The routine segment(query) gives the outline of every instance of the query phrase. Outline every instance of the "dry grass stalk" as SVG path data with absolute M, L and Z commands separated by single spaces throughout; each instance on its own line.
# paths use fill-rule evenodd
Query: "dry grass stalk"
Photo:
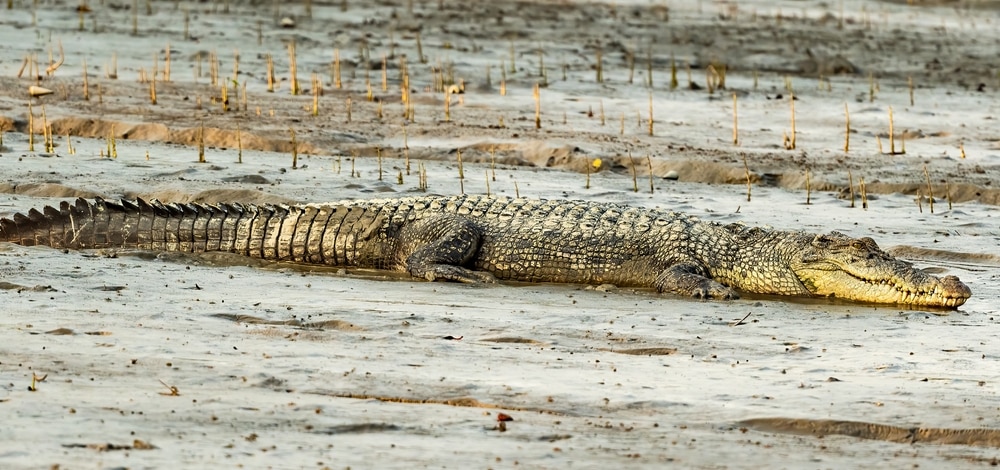
M 515 56 L 515 51 L 514 46 L 512 40 L 509 45 L 509 52 L 510 66 L 510 70 L 509 68 L 510 73 L 516 73 Z
M 31 59 L 30 60 L 30 55 L 25 55 L 24 60 L 23 58 L 22 64 L 17 73 L 16 76 L 18 79 L 22 78 L 25 69 L 29 66 Z M 29 72 L 30 74 L 30 70 L 29 68 Z
M 620 126 L 620 135 L 624 135 L 625 131 L 625 112 L 623 111 L 621 115 Z
M 346 121 L 347 123 L 351 123 L 352 117 L 352 102 L 351 98 L 347 98 L 346 103 Z
M 533 98 L 535 102 L 535 129 L 541 129 L 540 110 L 540 88 L 538 83 L 535 83 L 533 90 Z
M 600 102 L 599 108 L 600 112 L 600 116 L 601 126 L 605 126 L 606 120 L 605 112 L 604 110 L 603 99 L 601 99 Z
M 407 176 L 409 176 L 411 171 L 410 158 L 409 148 L 408 143 L 406 128 L 404 126 L 403 130 L 404 140 L 403 150 L 404 148 L 405 168 Z
M 295 170 L 299 168 L 299 144 L 295 140 L 295 129 L 289 127 L 287 132 L 291 135 L 292 153 L 292 169 Z M 378 179 L 382 179 L 380 174 Z
M 603 78 L 602 49 L 598 48 L 595 52 L 596 57 L 595 59 L 596 67 L 595 65 L 596 73 L 596 83 L 603 83 Z
M 190 23 L 190 14 L 189 9 L 185 6 L 184 15 L 183 37 L 185 41 L 190 39 L 189 29 Z
M 960 158 L 965 159 L 966 157 L 966 153 L 964 147 L 964 143 L 962 142 L 960 142 L 959 146 L 960 154 Z
M 495 144 L 491 144 L 490 151 L 491 164 L 490 167 L 491 177 L 492 181 L 496 181 L 495 168 L 495 162 L 496 164 L 495 155 Z
M 875 93 L 876 87 L 873 72 L 869 72 L 869 103 L 874 102 L 875 97 Z
M 652 50 L 651 43 L 647 48 L 647 52 L 646 56 L 647 60 L 647 77 L 646 84 L 648 88 L 653 88 L 653 71 Z
M 648 132 L 648 136 L 654 136 L 654 119 L 653 104 L 653 100 L 652 91 L 649 94 L 649 109 Z
M 634 83 L 635 59 L 634 53 L 632 49 L 626 49 L 625 53 L 626 55 L 627 66 L 629 70 L 627 83 L 632 84 Z M 540 56 L 541 58 L 541 51 Z
M 288 50 L 290 61 L 289 68 L 290 66 L 290 76 L 289 80 L 291 95 L 297 95 L 301 92 L 299 86 L 297 79 L 297 66 L 296 59 L 295 42 L 293 41 L 288 45 Z
M 846 102 L 844 103 L 845 117 L 845 131 L 844 150 L 845 154 L 849 152 L 850 138 L 850 118 L 848 106 Z M 852 208 L 853 206 L 853 200 L 852 202 Z
M 68 132 L 66 135 L 67 149 L 67 153 L 70 155 L 74 155 L 76 154 L 76 150 L 73 146 L 71 138 Z M 2 138 L 0 138 L 0 147 L 2 147 Z
M 654 194 L 654 177 L 653 170 L 651 162 L 651 156 L 647 154 L 647 162 L 649 182 L 650 194 Z
M 335 49 L 334 53 L 333 74 L 333 79 L 336 89 L 342 89 L 343 86 L 341 76 L 341 66 L 340 53 L 339 49 Z M 369 94 L 370 92 L 370 80 L 369 82 Z
M 591 181 L 591 165 L 589 159 L 588 160 L 586 166 L 585 164 L 586 174 L 585 189 L 590 189 L 591 185 L 590 183 Z
M 117 53 L 113 53 L 112 56 L 110 69 L 106 69 L 106 78 L 111 79 L 118 79 L 117 57 Z
M 855 207 L 855 193 L 854 189 L 852 172 L 848 169 L 849 183 L 850 203 L 850 207 L 853 208 Z
M 246 81 L 245 79 L 241 85 L 241 98 L 242 112 L 246 112 L 248 108 L 247 87 Z
M 239 122 L 237 120 L 236 126 L 237 136 L 238 154 L 238 158 L 237 163 L 242 164 L 243 162 L 242 155 L 243 157 L 243 151 L 241 134 L 241 130 Z
M 109 158 L 117 158 L 117 149 L 116 138 L 115 127 L 116 126 L 112 125 L 108 137 L 108 154 Z
M 908 76 L 907 81 L 908 85 L 909 99 L 910 106 L 913 107 L 915 102 L 914 95 L 914 85 L 913 81 L 912 76 Z
M 514 181 L 513 181 L 515 192 L 515 198 L 520 198 L 519 192 L 519 188 L 516 180 Z
M 387 81 L 387 58 L 384 53 L 382 56 L 382 68 L 381 83 L 382 91 L 384 92 L 388 90 Z
M 866 210 L 868 209 L 868 202 L 866 188 L 863 176 L 859 181 L 859 186 L 861 194 L 862 206 L 863 209 Z
M 889 127 L 889 137 L 888 135 L 890 146 L 890 155 L 895 155 L 896 153 L 895 147 L 894 124 L 893 115 L 893 111 L 891 106 L 888 107 Z
M 150 93 L 150 100 L 152 105 L 157 105 L 156 86 L 156 80 L 155 73 L 153 77 L 150 81 L 149 91 Z
M 458 174 L 460 182 L 460 194 L 464 194 L 464 169 L 461 151 L 461 149 L 457 149 L 457 154 Z
M 85 57 L 83 60 L 82 58 L 83 80 L 83 96 L 84 100 L 89 101 L 90 99 L 88 76 Z
M 199 124 L 198 139 L 198 163 L 206 163 L 205 155 L 204 130 L 204 126 L 203 121 Z
M 382 155 L 382 150 L 380 146 L 376 146 L 376 151 L 378 171 L 378 180 L 381 181 L 383 180 L 383 176 Z
M 631 153 L 629 150 L 628 156 L 630 163 L 633 185 L 633 192 L 638 192 L 637 176 L 636 165 Z
M 28 134 L 29 147 L 28 150 L 30 152 L 34 152 L 34 117 L 31 102 L 29 99 L 28 104 L 29 117 Z
M 312 116 L 319 116 L 319 97 L 323 92 L 322 86 L 322 82 L 316 74 L 313 74 L 311 80 L 311 88 L 313 97 L 312 110 Z
M 132 11 L 132 36 L 138 36 L 138 0 L 133 0 Z
M 276 81 L 274 73 L 274 67 L 273 58 L 271 54 L 266 54 L 265 57 L 266 64 L 266 68 L 267 92 L 274 92 L 275 88 L 274 86 Z
M 708 94 L 712 95 L 718 86 L 719 82 L 719 74 L 714 66 L 710 64 L 706 69 L 706 87 Z
M 738 129 L 738 112 L 737 95 L 734 91 L 732 94 L 733 106 L 733 146 L 739 146 Z
M 451 122 L 450 114 L 450 110 L 451 92 L 450 88 L 445 90 L 444 105 L 444 114 L 445 112 L 444 121 L 446 122 Z
M 489 171 L 484 171 L 486 187 L 486 195 L 489 197 L 491 194 Z
M 931 214 L 934 214 L 934 197 L 933 188 L 929 177 L 929 173 L 926 164 L 923 167 L 923 171 L 927 188 L 929 200 L 929 209 Z
M 746 182 L 747 186 L 747 202 L 751 202 L 751 190 L 752 186 L 751 175 L 749 171 L 746 154 L 744 151 L 742 154 L 745 171 Z
M 673 90 L 677 89 L 679 86 L 679 82 L 677 76 L 677 68 L 676 61 L 673 55 L 671 57 L 670 68 L 671 72 L 670 79 L 670 89 Z
M 423 54 L 422 45 L 420 31 L 416 31 L 416 44 L 418 60 L 421 64 L 427 64 L 427 57 Z
M 219 63 L 218 56 L 214 50 L 209 54 L 210 68 L 210 82 L 211 86 L 215 87 L 219 86 Z
M 806 191 L 807 195 L 806 200 L 806 205 L 811 205 L 811 173 L 807 168 L 805 176 L 806 178 L 805 184 L 806 182 Z
M 41 110 L 42 110 L 43 126 L 42 128 L 43 132 L 43 141 L 45 148 L 46 153 L 52 153 L 54 149 L 54 144 L 52 141 L 51 132 L 51 128 L 48 122 L 44 104 L 43 103 Z
M 403 76 L 403 79 L 401 85 L 401 99 L 404 109 L 410 105 L 410 89 L 409 85 L 410 83 L 408 74 Z M 371 89 L 369 84 L 369 94 Z M 406 117 L 405 114 L 404 112 L 404 117 Z
M 793 151 L 796 147 L 796 130 L 795 107 L 795 98 L 794 93 L 789 93 L 790 109 L 790 114 L 791 130 L 786 147 L 788 149 Z
M 48 66 L 45 71 L 46 75 L 50 77 L 54 75 L 55 71 L 63 64 L 65 60 L 65 56 L 62 45 L 61 40 L 58 42 L 60 54 L 60 58 L 58 62 L 54 62 L 52 56 L 52 52 L 51 47 L 49 53 L 50 57 L 49 60 L 50 64 Z

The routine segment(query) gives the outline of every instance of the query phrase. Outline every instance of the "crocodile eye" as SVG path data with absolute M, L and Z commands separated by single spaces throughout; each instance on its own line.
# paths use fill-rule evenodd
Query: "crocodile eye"
M 865 243 L 859 240 L 856 240 L 852 242 L 852 247 L 855 249 L 862 250 L 866 248 L 866 247 Z

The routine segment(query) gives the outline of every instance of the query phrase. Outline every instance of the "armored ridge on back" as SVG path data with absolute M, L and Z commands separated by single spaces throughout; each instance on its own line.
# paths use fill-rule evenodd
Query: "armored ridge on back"
M 156 201 L 77 201 L 0 219 L 0 241 L 71 249 L 116 248 L 193 252 L 226 251 L 263 259 L 405 271 L 421 279 L 487 283 L 500 280 L 614 285 L 649 288 L 693 297 L 735 299 L 738 291 L 767 294 L 834 297 L 863 302 L 951 308 L 961 306 L 971 295 L 971 290 L 955 276 L 935 277 L 883 252 L 871 238 L 852 238 L 836 232 L 820 235 L 705 222 L 683 214 L 604 203 L 474 196 L 455 196 L 348 201 L 303 206 L 232 204 L 163 204 Z

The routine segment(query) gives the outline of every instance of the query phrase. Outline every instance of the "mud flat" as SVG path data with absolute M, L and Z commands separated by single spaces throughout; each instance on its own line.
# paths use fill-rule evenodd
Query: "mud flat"
M 612 201 L 688 212 L 710 220 L 873 237 L 885 248 L 933 272 L 959 275 L 975 295 L 958 311 L 943 312 L 771 297 L 707 303 L 642 291 L 555 285 L 470 286 L 419 282 L 388 273 L 310 268 L 231 257 L 122 252 L 71 252 L 7 245 L 0 247 L 0 410 L 0 463 L 4 468 L 234 466 L 288 468 L 448 467 L 452 468 L 660 466 L 671 463 L 688 468 L 982 466 L 997 462 L 997 318 L 1000 313 L 1000 223 L 997 218 L 998 145 L 997 2 L 425 2 L 280 4 L 153 2 L 14 3 L 0 6 L 0 216 L 77 197 L 140 197 L 174 201 L 306 202 L 460 192 Z M 292 95 L 289 45 L 293 44 L 300 93 Z M 268 91 L 268 56 L 274 67 L 273 93 Z M 28 98 L 31 85 L 53 93 Z

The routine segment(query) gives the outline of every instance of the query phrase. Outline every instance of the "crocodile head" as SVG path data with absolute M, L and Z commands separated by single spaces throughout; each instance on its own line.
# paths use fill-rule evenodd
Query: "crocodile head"
M 837 232 L 802 240 L 806 246 L 800 246 L 798 252 L 791 261 L 790 266 L 800 282 L 812 295 L 835 297 L 864 302 L 897 304 L 930 307 L 955 308 L 963 304 L 971 295 L 970 289 L 955 276 L 937 277 L 915 268 L 912 264 L 895 258 L 881 250 L 871 238 L 853 238 Z

